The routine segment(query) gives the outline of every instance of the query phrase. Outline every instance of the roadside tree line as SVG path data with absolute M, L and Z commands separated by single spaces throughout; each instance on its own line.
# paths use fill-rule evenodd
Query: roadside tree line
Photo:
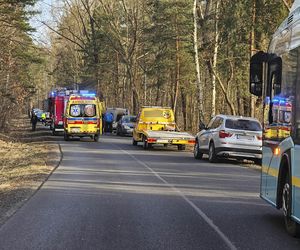
M 0 0 L 0 86 L 0 132 L 7 131 L 10 127 L 11 118 L 16 118 L 26 110 L 31 96 L 35 94 L 38 89 L 36 86 L 41 75 L 46 71 L 41 67 L 46 50 L 33 44 L 32 35 L 33 29 L 29 23 L 29 18 L 37 13 L 30 11 L 35 3 L 35 0 Z
M 61 0 L 51 9 L 56 23 L 42 23 L 51 30 L 51 43 L 49 63 L 45 70 L 56 86 L 69 86 L 77 82 L 82 87 L 95 89 L 108 106 L 127 107 L 135 114 L 141 105 L 154 105 L 171 106 L 175 111 L 177 120 L 181 128 L 196 132 L 200 119 L 207 123 L 212 115 L 219 113 L 259 116 L 259 102 L 248 94 L 248 76 L 250 56 L 257 51 L 267 49 L 270 37 L 287 14 L 292 1 L 286 0 L 208 0 L 204 1 L 196 0 L 120 0 L 116 1 L 106 0 Z M 40 74 L 45 74 L 43 66 Z

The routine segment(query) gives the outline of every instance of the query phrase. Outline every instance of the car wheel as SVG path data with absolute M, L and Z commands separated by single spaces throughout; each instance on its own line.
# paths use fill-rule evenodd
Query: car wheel
M 143 138 L 143 148 L 146 150 L 152 148 L 152 144 L 150 144 L 147 142 L 147 138 L 145 135 Z
M 57 136 L 57 133 L 53 127 L 52 132 L 53 137 L 54 136 Z
M 143 147 L 144 149 L 148 149 L 149 145 L 147 141 L 147 137 L 143 137 Z
M 69 141 L 70 139 L 69 135 L 66 133 L 64 133 L 64 139 L 65 141 Z
M 255 159 L 254 162 L 256 165 L 262 165 L 262 159 Z
M 185 145 L 178 145 L 178 150 L 181 151 L 185 150 L 186 149 Z
M 93 138 L 95 142 L 99 142 L 100 138 L 100 134 L 98 134 L 94 135 L 94 138 Z
M 132 144 L 133 146 L 137 146 L 138 144 L 138 143 L 133 137 L 132 140 Z
M 197 139 L 194 147 L 194 158 L 197 159 L 202 159 L 203 157 L 203 153 L 200 152 L 199 143 Z
M 208 156 L 209 162 L 213 163 L 217 162 L 217 156 L 215 151 L 215 147 L 213 142 L 211 142 L 209 146 L 209 152 Z
M 290 175 L 288 172 L 286 175 L 285 182 L 283 186 L 282 193 L 282 208 L 284 216 L 285 226 L 287 231 L 290 235 L 295 237 L 300 236 L 300 225 L 291 218 L 291 207 L 292 201 L 291 203 L 292 195 Z

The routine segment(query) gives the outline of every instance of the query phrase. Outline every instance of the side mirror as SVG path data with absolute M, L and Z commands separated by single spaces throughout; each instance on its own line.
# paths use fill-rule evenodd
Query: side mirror
M 270 87 L 271 85 L 274 92 L 274 96 L 279 95 L 281 92 L 282 74 L 282 60 L 280 57 L 276 57 L 272 59 L 271 59 L 269 63 L 268 72 L 268 84 Z
M 263 86 L 263 65 L 265 61 L 266 63 L 267 58 L 267 54 L 261 51 L 251 57 L 250 64 L 250 86 L 249 84 L 250 89 L 250 93 L 256 96 L 262 96 Z
M 200 122 L 199 127 L 199 131 L 204 130 L 206 130 L 206 127 L 204 123 L 202 122 Z

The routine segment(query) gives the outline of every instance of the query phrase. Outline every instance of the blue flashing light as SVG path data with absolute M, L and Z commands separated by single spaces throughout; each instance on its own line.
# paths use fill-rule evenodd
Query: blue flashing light
M 80 95 L 83 95 L 81 96 L 88 97 L 94 97 L 97 95 L 94 93 L 84 93 Z

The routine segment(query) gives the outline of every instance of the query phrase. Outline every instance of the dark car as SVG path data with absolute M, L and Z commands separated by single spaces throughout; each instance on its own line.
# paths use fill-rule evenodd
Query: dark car
M 119 121 L 117 125 L 117 135 L 132 135 L 134 127 L 135 127 L 136 120 L 136 116 L 126 115 L 119 120 Z

